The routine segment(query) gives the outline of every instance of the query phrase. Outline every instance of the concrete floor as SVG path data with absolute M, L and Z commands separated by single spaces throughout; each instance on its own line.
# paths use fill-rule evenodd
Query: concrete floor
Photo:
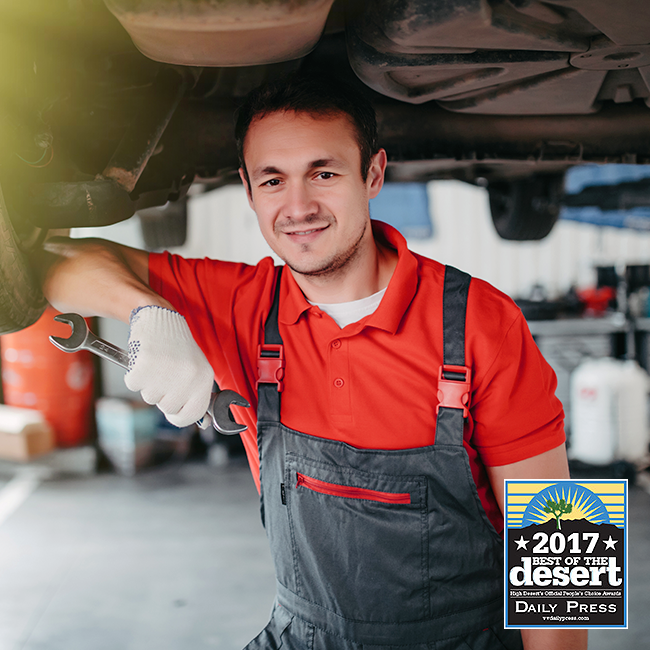
M 33 487 L 16 510 L 0 523 L 0 650 L 240 650 L 266 623 L 274 595 L 274 581 L 265 535 L 259 520 L 257 497 L 247 465 L 239 459 L 220 469 L 200 462 L 168 464 L 129 479 L 109 473 L 89 477 L 45 480 Z M 590 650 L 641 650 L 650 647 L 650 494 L 638 487 L 630 490 L 629 592 L 630 630 L 591 631 Z M 6 475 L 0 482 L 0 489 L 8 484 Z

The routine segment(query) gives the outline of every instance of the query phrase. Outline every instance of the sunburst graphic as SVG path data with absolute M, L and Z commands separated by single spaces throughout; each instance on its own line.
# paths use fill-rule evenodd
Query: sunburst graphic
M 595 524 L 610 523 L 609 515 L 605 506 L 599 497 L 590 490 L 580 485 L 573 483 L 558 483 L 542 490 L 530 501 L 523 515 L 522 527 L 534 524 L 542 524 L 551 519 L 555 519 L 555 515 L 544 510 L 547 501 L 558 503 L 562 500 L 572 505 L 571 512 L 561 514 L 560 520 L 570 520 L 585 519 Z

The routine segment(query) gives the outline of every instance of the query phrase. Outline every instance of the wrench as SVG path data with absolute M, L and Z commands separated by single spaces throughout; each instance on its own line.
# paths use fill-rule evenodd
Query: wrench
M 128 353 L 120 348 L 96 336 L 90 331 L 84 318 L 77 313 L 67 313 L 55 316 L 53 320 L 69 324 L 72 330 L 71 335 L 67 338 L 52 336 L 48 338 L 56 347 L 65 352 L 76 352 L 83 349 L 87 350 L 128 370 L 129 358 Z M 234 419 L 230 410 L 230 404 L 246 407 L 250 407 L 248 401 L 236 392 L 231 390 L 220 391 L 216 389 L 212 394 L 206 415 L 197 424 L 200 428 L 205 429 L 209 426 L 211 419 L 213 427 L 219 432 L 228 435 L 241 433 L 246 430 L 247 426 L 238 424 Z

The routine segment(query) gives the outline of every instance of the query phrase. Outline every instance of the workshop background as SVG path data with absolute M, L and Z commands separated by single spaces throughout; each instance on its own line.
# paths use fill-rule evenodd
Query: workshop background
M 54 333 L 51 311 L 37 325 L 17 334 L 0 337 L 4 402 L 31 409 L 27 412 L 0 408 L 0 650 L 149 650 L 241 648 L 266 624 L 274 594 L 274 578 L 252 479 L 236 439 L 204 440 L 194 427 L 177 431 L 123 387 L 123 371 L 108 362 L 61 353 L 46 343 L 48 332 L 66 336 L 66 325 Z M 411 249 L 487 280 L 519 302 L 540 348 L 558 375 L 558 395 L 566 408 L 573 471 L 594 477 L 630 479 L 629 544 L 629 630 L 592 630 L 589 647 L 596 650 L 650 648 L 650 476 L 648 472 L 648 365 L 650 231 L 582 223 L 565 213 L 549 236 L 541 242 L 506 242 L 494 233 L 485 189 L 453 181 L 441 181 L 422 185 L 391 185 L 370 205 L 373 217 L 392 221 L 407 236 Z M 171 250 L 190 257 L 208 257 L 253 263 L 271 253 L 262 238 L 242 187 L 231 186 L 206 194 L 196 193 L 189 202 L 187 243 Z M 111 227 L 72 231 L 74 236 L 101 236 L 139 248 L 144 245 L 137 217 Z M 591 412 L 580 402 L 580 383 L 597 381 L 608 391 L 610 410 Z M 90 322 L 102 337 L 126 348 L 127 326 L 95 318 Z

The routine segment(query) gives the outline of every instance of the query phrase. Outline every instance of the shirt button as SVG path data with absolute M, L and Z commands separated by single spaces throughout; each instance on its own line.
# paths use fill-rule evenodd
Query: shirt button
M 341 341 L 337 339 L 336 339 L 331 344 L 334 349 L 337 349 L 341 347 Z
M 334 381 L 334 386 L 338 388 L 342 388 L 343 387 L 345 383 L 343 379 L 341 378 L 336 378 Z

